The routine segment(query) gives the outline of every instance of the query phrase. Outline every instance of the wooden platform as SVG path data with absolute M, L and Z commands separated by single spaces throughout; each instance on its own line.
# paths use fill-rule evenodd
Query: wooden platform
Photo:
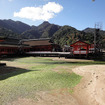
M 34 55 L 47 56 L 71 56 L 72 55 L 71 52 L 56 52 L 44 51 L 40 52 L 42 51 L 37 51 L 35 52 L 26 52 L 26 54 L 30 55 Z

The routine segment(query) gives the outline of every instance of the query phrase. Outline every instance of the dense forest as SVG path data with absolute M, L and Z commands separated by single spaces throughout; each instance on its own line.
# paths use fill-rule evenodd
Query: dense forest
M 95 43 L 93 42 L 94 40 L 94 28 L 87 28 L 81 31 L 76 29 L 73 27 L 65 25 L 66 26 L 61 26 L 53 24 L 50 24 L 50 23 L 46 21 L 41 24 L 38 26 L 33 26 L 35 25 L 31 26 L 26 24 L 19 21 L 14 21 L 10 19 L 8 20 L 0 20 L 0 37 L 8 37 L 12 38 L 27 39 L 44 38 L 51 38 L 52 42 L 53 42 L 60 45 L 60 46 L 69 45 L 73 43 L 78 40 L 82 40 L 88 43 Z M 101 30 L 100 33 L 101 34 L 97 37 L 100 39 L 101 45 L 101 46 L 105 48 L 105 31 Z

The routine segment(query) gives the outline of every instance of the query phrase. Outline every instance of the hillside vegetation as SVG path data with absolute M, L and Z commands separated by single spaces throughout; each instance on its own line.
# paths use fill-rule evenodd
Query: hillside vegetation
M 94 28 L 87 28 L 81 31 L 76 29 L 73 27 L 65 25 L 66 26 L 61 26 L 53 24 L 50 24 L 50 23 L 46 21 L 41 24 L 38 26 L 30 26 L 26 24 L 19 21 L 15 21 L 8 19 L 10 20 L 0 20 L 0 36 L 3 36 L 15 38 L 27 39 L 44 38 L 51 38 L 51 40 L 55 43 L 60 45 L 61 46 L 66 45 L 64 44 L 69 45 L 79 39 L 85 41 L 89 43 L 93 43 L 94 39 Z M 105 48 L 105 31 L 103 31 L 101 29 L 100 33 L 102 46 L 103 47 Z
M 77 65 L 71 63 L 62 61 L 53 61 L 51 58 L 27 57 L 26 58 L 8 59 L 4 61 L 9 67 L 4 67 L 5 73 L 3 74 L 2 75 L 0 70 L 0 105 L 13 105 L 8 103 L 10 103 L 19 98 L 23 98 L 21 97 L 28 99 L 28 98 L 32 99 L 37 100 L 36 95 L 37 92 L 44 92 L 53 90 L 58 89 L 58 90 L 64 88 L 68 89 L 68 91 L 72 91 L 70 90 L 77 85 L 80 82 L 81 76 L 77 75 L 71 71 L 71 69 L 73 65 L 76 67 Z M 64 69 L 62 68 L 58 69 L 61 71 L 57 72 L 56 73 L 57 68 L 58 68 L 62 65 L 62 67 L 64 67 Z M 69 73 L 65 70 L 65 66 L 69 72 L 71 73 Z M 11 72 L 8 73 L 8 70 L 9 71 Z M 1 70 L 3 69 L 2 67 Z M 7 73 L 6 71 L 7 70 Z
M 4 62 L 8 65 L 0 68 L 0 105 L 64 105 L 66 102 L 67 104 L 66 105 L 85 105 L 83 104 L 72 104 L 72 102 L 74 102 L 75 97 L 71 99 L 70 96 L 72 92 L 72 94 L 76 92 L 78 97 L 78 94 L 80 99 L 84 102 L 85 102 L 86 98 L 86 93 L 88 93 L 88 98 L 95 90 L 97 88 L 93 86 L 96 86 L 93 81 L 97 82 L 99 80 L 93 80 L 92 76 L 98 75 L 101 82 L 105 83 L 104 77 L 103 75 L 101 80 L 100 74 L 101 73 L 104 75 L 105 70 L 103 69 L 103 73 L 101 67 L 101 71 L 98 65 L 102 65 L 103 68 L 104 67 L 105 63 L 104 61 L 82 60 L 78 59 L 71 59 L 48 57 L 42 58 L 44 57 L 25 57 L 21 58 L 6 58 L 0 62 Z M 80 70 L 83 75 L 85 75 L 84 72 L 88 75 L 87 80 L 86 78 L 84 83 L 79 80 L 84 80 L 83 78 L 87 76 L 82 76 L 75 74 L 78 73 Z M 90 89 L 90 95 L 88 91 L 89 90 L 84 90 L 84 85 Z M 78 89 L 78 85 L 82 83 L 82 84 L 79 89 Z M 96 87 L 99 89 L 99 94 L 102 85 L 100 85 L 100 88 Z M 97 70 L 97 68 L 100 72 L 100 73 L 98 71 L 97 75 L 95 74 Z M 42 100 L 41 104 L 37 104 L 38 101 L 40 103 L 40 100 Z M 105 93 L 103 87 L 102 93 Z M 90 104 L 86 103 L 89 105 L 97 105 L 95 104 Z M 31 102 L 27 103 L 29 101 L 27 100 L 32 100 Z M 77 89 L 78 90 L 82 90 L 78 93 Z M 93 70 L 93 66 L 94 64 L 95 68 Z M 85 98 L 81 98 L 80 96 L 82 96 Z M 65 102 L 63 99 L 65 96 Z M 63 100 L 63 103 L 59 101 Z M 47 102 L 46 104 L 42 104 L 45 102 Z M 48 102 L 50 102 L 54 104 L 50 104 Z M 83 69 L 80 68 L 83 66 Z M 85 69 L 85 65 L 87 65 L 86 67 Z M 76 91 L 75 87 L 77 87 Z M 95 94 L 91 95 L 94 96 L 94 95 Z M 21 98 L 22 102 L 20 100 Z M 26 102 L 26 104 L 23 103 Z M 84 91 L 82 92 L 83 89 Z

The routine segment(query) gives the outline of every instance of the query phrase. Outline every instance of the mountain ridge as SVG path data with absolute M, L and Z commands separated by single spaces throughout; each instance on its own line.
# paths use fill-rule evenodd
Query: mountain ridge
M 4 36 L 8 37 L 6 36 L 13 38 L 28 39 L 45 38 L 51 38 L 51 39 L 53 42 L 62 46 L 65 45 L 69 45 L 73 43 L 74 42 L 79 39 L 90 43 L 93 43 L 94 39 L 94 28 L 89 28 L 89 27 L 81 31 L 71 26 L 65 25 L 66 26 L 61 26 L 54 24 L 49 23 L 48 21 L 44 21 L 43 23 L 38 26 L 31 26 L 20 21 L 14 21 L 10 19 L 8 20 L 4 19 L 6 20 L 0 20 L 0 36 Z M 105 36 L 105 31 L 103 31 L 101 30 L 100 32 L 103 39 L 102 41 L 104 44 L 105 40 L 104 42 Z

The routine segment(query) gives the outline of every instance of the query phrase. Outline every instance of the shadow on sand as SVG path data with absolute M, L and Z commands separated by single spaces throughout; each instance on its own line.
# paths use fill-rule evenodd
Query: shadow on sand
M 25 73 L 34 71 L 32 70 L 28 70 L 26 69 L 14 67 L 2 66 L 0 68 L 0 81 L 8 78 L 11 77 Z M 36 71 L 38 70 L 33 70 L 35 71 Z

